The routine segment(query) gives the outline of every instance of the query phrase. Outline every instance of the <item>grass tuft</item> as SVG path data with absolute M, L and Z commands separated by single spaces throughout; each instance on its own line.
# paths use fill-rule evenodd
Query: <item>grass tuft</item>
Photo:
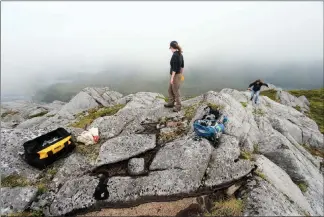
M 14 115 L 20 113 L 18 112 L 13 110 L 9 110 L 5 112 L 1 115 L 1 118 L 3 118 L 9 115 Z
M 168 102 L 168 97 L 156 96 L 157 99 L 162 99 L 166 102 Z
M 91 109 L 89 110 L 87 115 L 83 116 L 82 113 L 81 113 L 77 115 L 78 119 L 78 121 L 70 125 L 72 127 L 80 128 L 84 129 L 85 127 L 89 125 L 96 119 L 100 117 L 109 116 L 116 114 L 119 110 L 123 108 L 125 105 L 120 104 L 112 106 L 96 109 Z
M 319 127 L 320 131 L 320 132 L 324 134 L 324 88 L 319 88 L 321 89 L 307 90 L 295 90 L 287 91 L 291 94 L 297 97 L 304 95 L 309 101 L 310 103 L 310 107 L 309 105 L 310 111 L 308 115 L 308 116 L 316 122 Z
M 308 152 L 314 156 L 318 156 L 322 158 L 324 158 L 324 151 L 320 149 L 308 146 L 309 145 L 302 144 L 302 145 Z
M 252 113 L 253 114 L 259 116 L 264 116 L 266 114 L 262 109 L 258 108 L 259 109 L 254 109 Z
M 97 158 L 98 157 L 101 145 L 99 143 L 91 145 L 86 146 L 86 145 L 78 143 L 76 146 L 76 152 L 81 154 L 85 156 L 91 161 L 95 161 Z
M 297 111 L 301 112 L 301 107 L 298 105 L 294 107 Z
M 244 205 L 243 201 L 235 198 L 233 198 L 226 200 L 222 200 L 214 203 L 214 205 L 211 210 L 211 212 L 208 212 L 204 213 L 204 216 L 241 216 L 243 211 Z
M 198 108 L 202 103 L 200 102 L 198 103 L 197 103 L 187 107 L 184 107 L 184 111 L 185 113 L 184 115 L 185 117 L 188 121 L 189 122 L 193 119 L 196 113 Z
M 277 102 L 280 101 L 276 99 L 277 91 L 272 89 L 270 90 L 268 90 L 262 91 L 260 95 L 266 96 L 268 97 L 272 100 Z
M 221 110 L 225 108 L 225 106 L 223 105 L 219 105 L 211 103 L 209 103 L 206 105 L 210 107 L 214 110 Z
M 255 143 L 254 145 L 253 143 L 253 153 L 255 154 L 259 154 L 259 144 Z
M 308 188 L 308 184 L 305 182 L 299 182 L 295 184 L 297 184 L 297 185 L 304 194 L 306 192 Z
M 45 115 L 49 112 L 47 111 L 45 111 L 31 116 L 29 116 L 29 120 L 30 119 L 37 117 L 40 117 Z
M 46 184 L 42 183 L 39 183 L 37 186 L 39 196 L 41 194 L 45 194 L 43 193 L 47 192 L 48 189 L 47 188 Z
M 29 186 L 31 183 L 24 177 L 19 175 L 13 174 L 15 175 L 10 175 L 5 178 L 2 180 L 1 181 L 1 186 L 4 187 L 12 187 L 10 188 L 17 187 L 22 187 Z
M 257 170 L 254 172 L 254 173 L 261 178 L 266 181 L 268 181 L 265 175 L 261 172 Z
M 241 151 L 240 156 L 238 156 L 242 159 L 251 160 L 252 158 L 252 153 L 245 151 Z
M 26 211 L 22 212 L 14 213 L 9 214 L 8 216 L 15 216 L 19 217 L 17 216 L 30 217 L 39 217 L 44 216 L 43 212 L 40 210 L 36 211 Z
M 247 107 L 247 102 L 240 102 L 241 104 L 244 108 Z

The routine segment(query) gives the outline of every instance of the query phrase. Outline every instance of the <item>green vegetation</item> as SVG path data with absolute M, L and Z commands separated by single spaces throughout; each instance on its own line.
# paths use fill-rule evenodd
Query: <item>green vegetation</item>
M 241 104 L 244 108 L 247 107 L 247 102 L 240 102 Z
M 184 111 L 185 113 L 184 115 L 185 117 L 188 121 L 189 123 L 192 119 L 192 117 L 193 119 L 196 113 L 198 108 L 202 103 L 197 103 L 190 106 L 186 107 L 184 107 Z
M 16 216 L 18 217 L 18 216 L 22 217 L 20 216 L 25 217 L 39 217 L 44 216 L 43 212 L 40 210 L 36 211 L 27 211 L 16 213 L 12 213 L 7 216 L 13 217 Z
M 116 114 L 119 110 L 123 108 L 125 105 L 120 104 L 109 107 L 106 107 L 98 109 L 91 109 L 88 111 L 88 115 L 83 116 L 82 113 L 77 115 L 79 117 L 78 121 L 70 125 L 72 127 L 80 128 L 84 129 L 85 127 L 89 125 L 96 119 L 100 117 L 109 116 Z
M 259 109 L 254 109 L 252 113 L 255 115 L 260 116 L 264 116 L 266 114 L 262 109 L 258 108 Z
M 43 183 L 39 183 L 37 186 L 38 190 L 38 194 L 43 194 L 48 190 L 46 185 Z
M 276 100 L 277 91 L 272 89 L 268 90 L 262 91 L 260 95 L 266 96 L 268 97 L 272 100 L 278 102 L 277 98 Z
M 35 118 L 36 117 L 40 117 L 45 115 L 49 112 L 47 111 L 43 111 L 45 112 L 42 112 L 38 114 L 30 116 L 29 115 L 29 119 Z
M 29 186 L 31 183 L 25 177 L 18 175 L 10 175 L 5 178 L 1 180 L 1 186 L 4 187 L 12 187 L 10 188 L 17 187 L 22 187 Z
M 50 184 L 52 179 L 53 179 L 57 172 L 57 169 L 53 167 L 50 167 L 46 169 L 40 174 L 39 178 L 34 185 L 38 188 L 38 194 L 42 194 L 46 192 L 47 192 L 49 184 Z
M 298 104 L 296 107 L 294 107 L 297 111 L 301 112 L 301 108 Z
M 308 184 L 305 182 L 297 182 L 296 184 L 300 189 L 304 194 L 306 192 L 308 188 Z
M 14 115 L 19 113 L 19 112 L 11 110 L 9 110 L 5 112 L 1 115 L 1 118 L 3 118 L 9 115 Z
M 78 143 L 77 145 L 76 143 L 76 152 L 81 154 L 85 156 L 91 161 L 95 161 L 97 158 L 98 157 L 101 145 L 99 143 L 92 145 L 87 146 L 83 144 Z
M 251 160 L 252 158 L 252 153 L 245 151 L 241 151 L 240 156 L 241 159 Z
M 159 135 L 159 139 L 162 143 L 166 143 L 175 140 L 175 139 L 180 137 L 186 133 L 187 133 L 190 128 L 182 125 L 181 126 L 177 126 L 174 131 L 168 132 L 161 132 Z
M 52 175 L 50 176 L 55 176 L 57 172 L 57 169 L 55 168 L 50 168 L 48 169 L 47 170 L 47 174 Z
M 255 143 L 254 145 L 253 143 L 253 153 L 255 154 L 259 154 L 259 144 Z
M 254 173 L 261 178 L 266 181 L 268 181 L 265 175 L 261 172 L 257 170 L 254 172 Z
M 324 88 L 320 88 L 322 89 L 306 90 L 293 90 L 289 91 L 289 93 L 297 97 L 304 95 L 308 100 L 310 103 L 310 111 L 307 115 L 316 122 L 320 129 L 320 132 L 324 134 Z
M 158 99 L 162 99 L 166 102 L 168 102 L 169 98 L 168 100 L 168 97 L 157 96 L 156 98 Z
M 241 216 L 243 211 L 244 205 L 243 201 L 235 198 L 234 197 L 227 200 L 222 200 L 214 203 L 214 205 L 212 208 L 210 213 L 208 212 L 204 213 L 204 216 Z
M 207 106 L 208 106 L 215 110 L 221 110 L 225 108 L 225 106 L 223 105 L 219 105 L 211 103 L 208 103 Z
M 324 158 L 324 150 L 323 150 L 313 147 L 307 146 L 309 145 L 302 144 L 303 147 L 310 153 L 314 156 L 318 156 Z

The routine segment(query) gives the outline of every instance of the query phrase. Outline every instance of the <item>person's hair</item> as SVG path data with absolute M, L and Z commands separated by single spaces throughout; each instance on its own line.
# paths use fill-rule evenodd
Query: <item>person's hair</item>
M 262 84 L 262 80 L 261 79 L 257 79 L 256 82 L 261 82 Z
M 176 47 L 181 55 L 182 51 L 183 53 L 181 46 L 180 48 L 179 44 L 176 44 Z
M 178 43 L 174 41 L 174 42 L 171 43 L 171 47 L 178 50 L 180 54 L 183 52 L 182 48 L 180 47 Z

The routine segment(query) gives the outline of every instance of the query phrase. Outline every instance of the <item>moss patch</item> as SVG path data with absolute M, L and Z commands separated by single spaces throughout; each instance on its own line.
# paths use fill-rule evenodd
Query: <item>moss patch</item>
M 277 102 L 280 101 L 276 99 L 277 91 L 272 89 L 270 90 L 262 91 L 260 95 L 266 96 L 270 98 L 272 100 Z
M 258 108 L 259 109 L 254 109 L 252 113 L 253 114 L 259 116 L 264 116 L 266 114 L 262 109 Z
M 254 173 L 261 178 L 266 181 L 268 181 L 265 175 L 261 172 L 257 170 L 254 172 Z
M 88 159 L 88 160 L 92 161 L 92 162 L 96 160 L 99 154 L 100 149 L 101 145 L 101 144 L 98 143 L 93 145 L 89 145 L 87 146 L 83 144 L 77 143 L 76 146 L 76 152 L 81 154 L 87 157 Z
M 47 111 L 45 111 L 31 116 L 29 116 L 29 120 L 30 119 L 37 117 L 40 117 L 45 115 L 49 112 Z
M 298 105 L 294 107 L 297 111 L 301 112 L 301 107 Z
M 305 182 L 297 182 L 296 184 L 300 189 L 304 194 L 306 192 L 308 188 L 308 184 Z
M 241 151 L 240 156 L 238 156 L 242 159 L 251 160 L 252 158 L 252 153 L 245 151 Z
M 241 104 L 244 108 L 247 107 L 247 102 L 240 102 Z
M 83 113 L 81 113 L 77 115 L 78 119 L 78 121 L 70 125 L 72 127 L 80 128 L 84 129 L 85 127 L 89 125 L 96 119 L 100 117 L 109 116 L 116 114 L 119 110 L 123 108 L 126 105 L 120 104 L 109 107 L 105 107 L 97 109 L 92 109 L 88 110 L 88 114 L 87 115 L 83 115 Z
M 31 184 L 28 179 L 24 177 L 19 175 L 10 175 L 5 178 L 1 180 L 1 186 L 4 187 L 12 187 L 10 188 L 17 187 L 23 187 L 31 185 Z
M 13 110 L 9 110 L 5 112 L 1 115 L 1 118 L 3 118 L 9 115 L 14 115 L 20 113 L 18 112 Z
M 56 174 L 57 173 L 57 169 L 52 167 L 48 167 L 50 168 L 46 168 L 40 175 L 39 178 L 34 184 L 38 189 L 38 194 L 42 194 L 48 191 L 49 187 L 49 185 L 52 181 L 52 180 Z
M 287 91 L 291 94 L 297 97 L 304 95 L 309 101 L 310 103 L 310 111 L 307 115 L 316 122 L 320 129 L 320 132 L 324 134 L 324 88 L 320 88 L 322 89 L 306 90 L 295 90 Z
M 254 145 L 253 143 L 253 153 L 255 154 L 259 154 L 259 144 L 255 143 Z
M 322 150 L 317 148 L 311 147 L 307 145 L 303 144 L 302 146 L 311 154 L 315 156 L 318 156 L 324 158 L 324 150 Z
M 221 110 L 225 108 L 225 106 L 223 105 L 219 105 L 211 103 L 207 103 L 207 106 L 211 107 L 213 110 Z
M 40 183 L 37 185 L 38 193 L 39 194 L 45 194 L 43 193 L 47 192 L 48 188 L 47 188 L 46 184 L 42 183 Z
M 214 203 L 212 208 L 210 212 L 204 213 L 204 216 L 241 216 L 243 211 L 244 205 L 243 201 L 235 198 L 233 198 L 226 200 L 222 200 Z
M 194 104 L 190 106 L 184 108 L 185 115 L 184 113 L 185 118 L 189 121 L 187 122 L 189 122 L 193 119 L 196 113 L 199 106 L 203 104 L 200 102 L 195 104 Z
M 14 213 L 9 214 L 8 216 L 16 216 L 31 217 L 39 217 L 44 216 L 43 212 L 40 210 L 38 211 L 26 211 L 22 212 Z
M 173 130 L 169 132 L 164 133 L 164 132 L 159 134 L 159 142 L 164 143 L 166 143 L 174 140 L 181 137 L 182 135 L 186 134 L 189 128 L 189 127 L 180 126 Z

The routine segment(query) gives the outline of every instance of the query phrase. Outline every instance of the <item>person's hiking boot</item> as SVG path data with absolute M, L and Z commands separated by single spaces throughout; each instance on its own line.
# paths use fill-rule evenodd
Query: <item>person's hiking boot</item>
M 253 97 L 251 97 L 250 100 L 251 102 L 253 99 Z
M 164 103 L 164 107 L 169 108 L 173 108 L 174 107 L 174 103 L 166 103 L 165 105 Z
M 181 107 L 179 106 L 175 106 L 173 109 L 174 112 L 178 112 L 181 111 Z

